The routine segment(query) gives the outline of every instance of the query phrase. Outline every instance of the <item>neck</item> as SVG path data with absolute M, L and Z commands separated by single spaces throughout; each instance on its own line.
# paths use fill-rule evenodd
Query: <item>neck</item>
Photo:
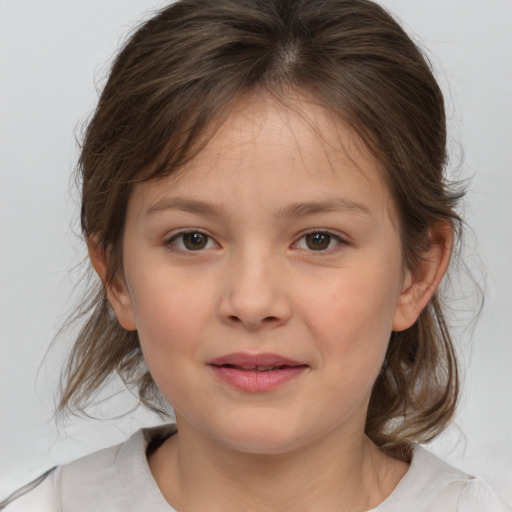
M 240 452 L 224 446 L 211 440 L 187 425 L 169 439 L 149 457 L 150 468 L 166 500 L 175 508 L 181 511 L 193 512 L 203 510 L 228 512 L 246 510 L 249 502 L 251 511 L 260 511 L 331 512 L 361 512 L 375 507 L 387 497 L 407 470 L 407 464 L 388 458 L 367 438 L 362 434 L 331 432 L 312 443 L 284 453 L 267 455 Z

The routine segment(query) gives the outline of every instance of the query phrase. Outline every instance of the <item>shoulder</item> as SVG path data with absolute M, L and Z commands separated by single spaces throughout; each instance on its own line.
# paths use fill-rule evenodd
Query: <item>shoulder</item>
M 61 508 L 58 502 L 57 482 L 59 481 L 61 468 L 53 468 L 15 492 L 5 500 L 0 503 L 0 510 L 7 512 L 51 512 L 60 511 Z
M 417 512 L 512 512 L 497 496 L 485 481 L 467 474 L 451 466 L 422 447 L 415 445 L 410 468 L 406 474 L 389 497 L 380 506 L 376 508 L 374 512 L 409 512 L 413 509 Z
M 466 485 L 459 499 L 458 507 L 458 512 L 512 512 L 512 508 L 508 507 L 496 494 L 486 481 L 480 478 L 472 478 Z
M 88 455 L 63 466 L 59 466 L 50 470 L 15 492 L 0 505 L 1 512 L 58 512 L 68 509 L 67 503 L 85 503 L 90 502 L 91 495 L 95 494 L 99 484 L 99 489 L 105 489 L 106 483 L 110 487 L 116 487 L 115 468 L 115 458 L 122 445 L 117 445 Z
M 432 483 L 431 490 L 434 492 L 438 487 L 441 496 L 445 496 L 448 501 L 456 500 L 456 506 L 453 510 L 459 512 L 512 512 L 512 511 L 498 496 L 491 487 L 484 479 L 469 475 L 451 466 L 423 448 L 418 448 L 418 456 L 424 467 L 427 480 Z
M 154 492 L 156 485 L 152 479 L 147 463 L 146 451 L 151 444 L 159 442 L 175 432 L 175 426 L 140 430 L 125 442 L 93 453 L 62 466 L 52 469 L 17 491 L 7 499 L 0 503 L 0 511 L 5 512 L 78 512 L 94 510 L 106 510 L 112 512 L 132 510 L 134 483 L 140 490 L 141 484 L 146 484 L 145 491 Z

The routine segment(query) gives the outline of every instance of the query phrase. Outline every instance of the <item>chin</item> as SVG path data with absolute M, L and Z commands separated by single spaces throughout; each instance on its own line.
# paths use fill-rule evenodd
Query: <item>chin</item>
M 288 421 L 278 421 L 263 417 L 252 421 L 238 421 L 216 431 L 214 435 L 222 444 L 235 451 L 248 454 L 271 455 L 276 455 L 290 452 L 303 444 L 306 440 L 306 436 L 304 432 L 295 425 Z

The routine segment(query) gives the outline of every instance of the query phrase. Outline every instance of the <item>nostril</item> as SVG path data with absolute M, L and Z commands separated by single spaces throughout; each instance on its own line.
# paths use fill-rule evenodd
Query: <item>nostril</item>
M 230 322 L 238 324 L 241 323 L 251 328 L 256 328 L 263 325 L 269 324 L 273 324 L 279 321 L 279 318 L 276 316 L 268 316 L 254 322 L 249 319 L 244 320 L 240 317 L 236 315 L 229 315 L 227 318 Z

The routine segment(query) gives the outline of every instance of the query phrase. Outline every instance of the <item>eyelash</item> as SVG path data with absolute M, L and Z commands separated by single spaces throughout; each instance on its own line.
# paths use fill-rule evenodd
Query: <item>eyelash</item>
M 182 231 L 173 235 L 165 242 L 165 246 L 169 248 L 170 250 L 183 253 L 201 252 L 208 248 L 207 246 L 210 241 L 218 245 L 210 235 L 199 229 L 194 229 L 192 230 Z M 347 241 L 340 236 L 333 233 L 327 230 L 316 229 L 302 234 L 298 240 L 291 245 L 296 248 L 298 244 L 308 236 L 321 235 L 325 235 L 329 237 L 329 246 L 334 240 L 337 244 L 334 247 L 322 249 L 310 249 L 302 248 L 302 249 L 313 253 L 326 254 L 326 253 L 330 254 L 339 250 L 343 249 L 344 246 L 350 245 Z M 191 249 L 179 247 L 176 246 L 175 242 L 181 238 L 183 243 L 183 238 L 187 235 L 194 235 L 197 234 L 201 235 L 206 238 L 206 242 L 205 246 L 197 249 Z
M 206 245 L 211 241 L 214 241 L 213 238 L 206 233 L 201 230 L 197 229 L 191 229 L 193 230 L 182 231 L 177 233 L 173 235 L 165 242 L 165 246 L 169 248 L 170 250 L 185 253 L 201 252 L 204 248 L 193 250 L 190 249 L 177 247 L 173 242 L 188 235 L 199 234 L 203 236 L 207 239 Z M 217 246 L 216 242 L 214 242 Z
M 328 245 L 331 245 L 331 241 L 336 241 L 336 245 L 333 247 L 322 249 L 317 249 L 317 250 L 308 248 L 310 252 L 318 253 L 322 255 L 329 254 L 341 250 L 345 246 L 349 245 L 347 241 L 340 236 L 329 231 L 325 230 L 320 230 L 316 229 L 303 234 L 292 246 L 297 246 L 302 240 L 306 240 L 307 236 L 324 235 L 329 236 L 329 241 Z

